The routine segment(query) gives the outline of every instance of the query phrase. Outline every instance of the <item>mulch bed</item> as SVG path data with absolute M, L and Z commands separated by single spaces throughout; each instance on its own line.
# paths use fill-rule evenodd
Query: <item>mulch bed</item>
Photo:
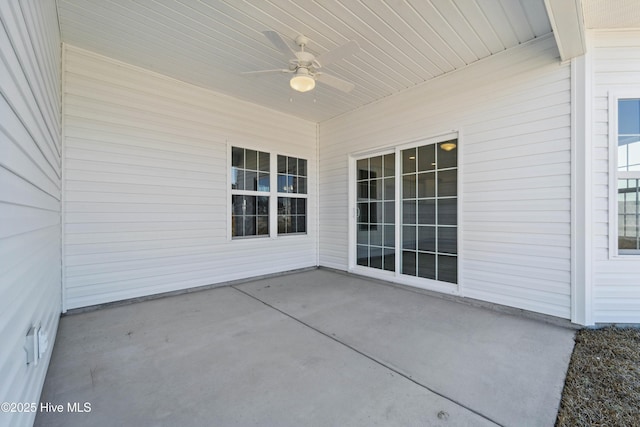
M 555 427 L 594 426 L 640 426 L 640 329 L 607 327 L 603 329 L 578 331 L 575 338 L 575 345 L 566 377 L 561 403 Z

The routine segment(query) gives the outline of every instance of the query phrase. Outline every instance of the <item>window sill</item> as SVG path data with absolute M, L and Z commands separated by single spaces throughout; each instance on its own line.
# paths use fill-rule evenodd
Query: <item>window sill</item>
M 640 252 L 636 254 L 618 254 L 609 256 L 609 260 L 622 261 L 640 261 Z

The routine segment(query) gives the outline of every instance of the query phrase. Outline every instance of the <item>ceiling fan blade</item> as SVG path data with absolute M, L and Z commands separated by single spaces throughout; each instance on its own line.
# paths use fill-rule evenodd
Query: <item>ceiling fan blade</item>
M 262 70 L 254 71 L 242 72 L 242 74 L 246 75 L 265 74 L 286 73 L 293 73 L 294 71 L 287 69 L 271 69 L 269 70 Z
M 295 56 L 295 52 L 289 43 L 286 42 L 277 32 L 273 31 L 263 31 L 263 33 L 271 42 L 274 46 L 284 54 L 288 56 L 293 55 Z
M 354 89 L 355 85 L 352 83 L 331 75 L 326 74 L 322 73 L 316 73 L 315 78 L 318 81 L 322 83 L 347 93 Z
M 320 67 L 325 66 L 329 64 L 354 54 L 358 52 L 360 48 L 357 42 L 352 40 L 347 43 L 338 47 L 315 58 L 315 62 Z

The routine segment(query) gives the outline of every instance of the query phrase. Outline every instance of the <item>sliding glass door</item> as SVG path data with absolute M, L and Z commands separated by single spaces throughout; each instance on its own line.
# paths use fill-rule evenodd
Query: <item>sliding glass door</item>
M 455 137 L 394 148 L 393 152 L 355 159 L 355 218 L 352 224 L 352 232 L 355 227 L 355 241 L 353 269 L 373 276 L 388 277 L 391 272 L 399 281 L 427 288 L 458 283 L 458 142 Z

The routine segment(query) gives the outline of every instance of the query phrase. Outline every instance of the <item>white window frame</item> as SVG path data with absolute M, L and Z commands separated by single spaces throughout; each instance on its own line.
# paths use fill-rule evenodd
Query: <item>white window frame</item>
M 608 115 L 609 168 L 609 178 L 608 182 L 609 190 L 609 198 L 608 202 L 609 214 L 609 259 L 630 260 L 635 261 L 639 260 L 640 250 L 633 252 L 620 253 L 618 247 L 618 179 L 640 179 L 640 171 L 628 172 L 624 172 L 618 171 L 618 101 L 626 99 L 640 99 L 640 87 L 632 87 L 609 92 Z
M 272 232 L 273 225 L 271 212 L 273 208 L 273 174 L 272 169 L 274 165 L 272 152 L 267 150 L 262 149 L 246 144 L 227 144 L 228 159 L 227 160 L 227 198 L 228 202 L 227 211 L 227 232 L 228 240 L 233 241 L 238 241 L 260 239 L 266 239 L 273 237 Z M 269 187 L 270 191 L 248 190 L 231 189 L 231 172 L 233 168 L 232 163 L 232 153 L 233 147 L 240 148 L 246 150 L 252 150 L 261 152 L 265 152 L 269 154 Z M 237 195 L 261 197 L 269 197 L 269 233 L 261 235 L 240 236 L 234 237 L 231 227 L 233 215 L 233 196 Z
M 356 245 L 357 239 L 357 219 L 358 213 L 357 202 L 357 193 L 355 189 L 357 164 L 358 160 L 376 156 L 382 156 L 390 154 L 395 154 L 395 186 L 394 191 L 396 195 L 399 194 L 400 184 L 398 177 L 398 171 L 400 166 L 399 157 L 400 150 L 396 146 L 387 148 L 371 150 L 350 154 L 349 158 L 348 185 L 349 210 L 348 261 L 348 271 L 365 276 L 380 278 L 385 280 L 398 282 L 400 278 L 398 263 L 400 258 L 398 249 L 400 242 L 400 235 L 397 223 L 401 211 L 399 202 L 394 198 L 394 215 L 396 223 L 395 242 L 395 257 L 396 271 L 391 271 L 379 269 L 374 269 L 357 265 L 356 258 L 357 249 Z
M 309 173 L 310 163 L 309 159 L 298 156 L 286 154 L 269 152 L 271 156 L 275 156 L 275 189 L 275 211 L 275 235 L 278 237 L 301 236 L 308 235 L 309 223 L 309 203 L 308 199 L 309 187 Z M 299 160 L 305 160 L 307 164 L 306 167 L 306 193 L 287 193 L 278 191 L 278 179 L 277 160 L 278 156 L 295 158 Z M 279 215 L 277 211 L 278 203 L 277 205 L 278 198 L 288 198 L 292 199 L 303 198 L 306 200 L 305 205 L 305 232 L 287 233 L 279 234 L 277 227 L 278 225 L 277 220 Z
M 226 214 L 227 222 L 226 226 L 227 242 L 239 242 L 273 240 L 283 238 L 305 238 L 309 236 L 310 220 L 311 216 L 309 203 L 310 181 L 310 170 L 311 164 L 309 159 L 304 156 L 268 149 L 255 144 L 239 142 L 227 142 L 226 183 Z M 233 147 L 269 153 L 270 157 L 269 184 L 270 191 L 235 190 L 231 188 L 232 153 Z M 233 195 L 265 196 L 269 197 L 269 233 L 265 235 L 258 235 L 234 237 L 231 226 L 233 214 Z M 277 168 L 277 156 L 293 157 L 307 161 L 307 186 L 305 194 L 297 193 L 284 193 L 278 192 L 277 181 L 278 177 Z M 278 215 L 277 208 L 278 197 L 306 198 L 306 211 L 305 215 L 306 225 L 306 232 L 302 233 L 294 233 L 278 234 Z

